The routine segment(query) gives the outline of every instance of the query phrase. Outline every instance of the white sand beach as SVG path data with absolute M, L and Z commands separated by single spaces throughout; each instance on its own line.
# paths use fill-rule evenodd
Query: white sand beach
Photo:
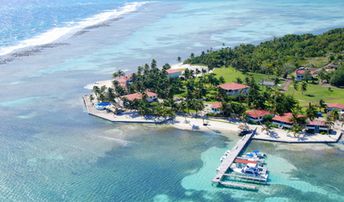
M 276 128 L 272 129 L 269 133 L 265 131 L 263 126 L 257 125 L 248 124 L 248 127 L 252 130 L 257 129 L 256 134 L 253 139 L 257 140 L 273 142 L 296 143 L 335 143 L 341 138 L 341 134 L 344 130 L 340 125 L 336 124 L 334 128 L 335 134 L 310 134 L 300 133 L 299 137 L 295 137 L 290 131 Z M 199 131 L 208 132 L 215 132 L 227 136 L 234 133 L 237 135 L 241 130 L 239 126 L 243 124 L 239 122 L 237 123 L 230 122 L 222 119 L 217 120 L 213 119 L 209 120 L 205 120 L 197 118 L 188 118 L 177 116 L 175 120 L 171 125 L 176 128 L 183 130 Z M 205 127 L 203 124 L 205 121 L 207 124 Z

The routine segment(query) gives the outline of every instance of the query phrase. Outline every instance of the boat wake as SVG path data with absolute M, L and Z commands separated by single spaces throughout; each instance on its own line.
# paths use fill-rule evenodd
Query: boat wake
M 14 59 L 13 57 L 27 56 L 35 52 L 39 52 L 41 48 L 54 47 L 60 45 L 67 45 L 60 42 L 71 37 L 75 35 L 79 35 L 85 32 L 86 29 L 91 29 L 99 27 L 104 25 L 104 23 L 121 18 L 123 15 L 131 13 L 137 11 L 139 7 L 141 7 L 148 2 L 131 2 L 133 3 L 128 3 L 123 6 L 119 8 L 103 12 L 90 17 L 78 22 L 70 22 L 67 26 L 63 27 L 57 27 L 50 30 L 35 37 L 22 41 L 15 45 L 6 47 L 0 47 L 0 63 L 6 63 Z M 6 58 L 5 56 L 11 56 Z

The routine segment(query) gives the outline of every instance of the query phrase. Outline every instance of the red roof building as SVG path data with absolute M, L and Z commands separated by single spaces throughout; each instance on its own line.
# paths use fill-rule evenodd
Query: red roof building
M 329 103 L 328 105 L 327 103 L 327 108 L 330 110 L 336 109 L 339 110 L 344 111 L 344 104 L 334 103 Z
M 120 86 L 124 88 L 126 88 L 128 84 L 128 83 L 131 79 L 131 75 L 124 75 L 126 76 L 121 76 L 115 79 L 117 81 L 118 81 Z
M 292 124 L 292 117 L 293 117 L 292 113 L 285 113 L 282 115 L 278 115 L 274 116 L 272 120 L 274 124 L 278 125 L 278 126 L 287 128 L 291 128 Z M 298 115 L 298 118 L 307 118 L 303 115 Z
M 250 110 L 246 111 L 246 114 L 251 117 L 254 118 L 258 118 L 263 117 L 268 115 L 272 115 L 272 113 L 266 110 L 258 110 L 252 109 L 254 110 Z
M 308 122 L 306 127 L 308 132 L 316 133 L 325 132 L 329 132 L 329 127 L 326 123 L 326 122 L 322 120 L 317 119 L 309 122 Z
M 222 103 L 220 102 L 215 102 L 211 103 L 211 108 L 214 109 L 221 109 L 222 107 Z
M 166 70 L 167 73 L 169 78 L 178 78 L 183 73 L 184 69 L 170 69 Z
M 229 95 L 235 96 L 241 94 L 247 94 L 248 92 L 249 86 L 243 84 L 235 83 L 225 83 L 218 86 L 218 87 L 223 90 L 226 91 L 226 94 Z
M 129 94 L 121 97 L 122 99 L 126 99 L 130 101 L 139 100 L 141 100 L 143 98 L 143 94 L 141 93 L 132 93 L 134 94 Z M 151 102 L 157 99 L 157 94 L 153 92 L 147 91 L 146 90 L 147 100 L 147 101 Z
M 307 126 L 318 126 L 327 127 L 326 122 L 321 120 L 314 120 L 309 122 L 308 121 Z
M 264 117 L 268 115 L 272 115 L 272 113 L 266 110 L 260 110 L 252 109 L 254 110 L 250 110 L 246 111 L 246 113 L 248 116 L 249 121 L 256 122 L 254 123 L 258 122 L 263 121 Z
M 224 90 L 240 90 L 248 88 L 248 86 L 243 84 L 235 83 L 225 83 L 218 86 L 218 87 Z
M 165 71 L 169 74 L 172 74 L 181 72 L 185 71 L 182 69 L 169 69 Z

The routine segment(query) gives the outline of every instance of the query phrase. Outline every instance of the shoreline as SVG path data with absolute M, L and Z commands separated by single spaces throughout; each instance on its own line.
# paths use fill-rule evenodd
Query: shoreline
M 240 127 L 243 123 L 239 122 L 234 123 L 224 119 L 218 119 L 212 118 L 204 120 L 200 118 L 193 118 L 180 116 L 176 116 L 174 120 L 166 119 L 158 119 L 154 118 L 148 119 L 141 116 L 134 116 L 126 115 L 116 116 L 110 112 L 96 110 L 89 100 L 89 95 L 82 96 L 86 110 L 88 114 L 114 123 L 127 123 L 150 124 L 155 124 L 164 125 L 178 129 L 183 130 L 203 132 L 210 132 L 225 135 L 227 133 L 234 133 L 239 134 L 241 130 Z M 333 128 L 336 134 L 306 134 L 302 133 L 299 138 L 291 135 L 290 131 L 276 128 L 272 129 L 268 134 L 261 125 L 256 125 L 248 124 L 249 129 L 252 130 L 257 129 L 256 135 L 251 140 L 291 144 L 304 144 L 319 143 L 323 144 L 330 143 L 337 143 L 342 137 L 344 129 L 337 125 Z M 203 125 L 206 120 L 207 126 Z

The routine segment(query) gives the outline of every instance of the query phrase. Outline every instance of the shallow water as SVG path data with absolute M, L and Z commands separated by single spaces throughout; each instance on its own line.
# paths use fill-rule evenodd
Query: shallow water
M 343 168 L 343 149 L 342 145 L 310 145 L 305 148 L 298 146 L 253 142 L 247 150 L 258 148 L 269 155 L 268 164 L 271 171 L 271 186 L 262 187 L 258 193 L 212 187 L 210 182 L 223 152 L 235 144 L 238 137 L 234 134 L 227 134 L 227 138 L 218 134 L 196 133 L 149 125 L 113 124 L 87 115 L 83 107 L 81 96 L 89 91 L 84 86 L 95 81 L 109 78 L 111 72 L 120 69 L 129 71 L 153 58 L 157 58 L 159 64 L 176 62 L 177 56 L 185 57 L 191 53 L 225 44 L 233 45 L 243 42 L 254 42 L 289 33 L 312 32 L 316 33 L 331 27 L 337 27 L 344 24 L 343 1 L 273 1 L 245 1 L 162 1 L 148 3 L 134 12 L 100 26 L 89 28 L 80 33 L 57 44 L 27 52 L 27 56 L 12 57 L 10 62 L 0 65 L 0 116 L 1 120 L 0 129 L 0 201 L 186 201 L 343 201 Z M 59 25 L 97 14 L 110 6 L 100 3 L 90 13 L 64 21 L 60 19 Z M 120 1 L 112 1 L 113 8 L 122 5 Z M 1 32 L 1 39 L 9 37 Z M 58 15 L 52 11 L 51 16 Z M 14 34 L 20 32 L 11 30 Z

